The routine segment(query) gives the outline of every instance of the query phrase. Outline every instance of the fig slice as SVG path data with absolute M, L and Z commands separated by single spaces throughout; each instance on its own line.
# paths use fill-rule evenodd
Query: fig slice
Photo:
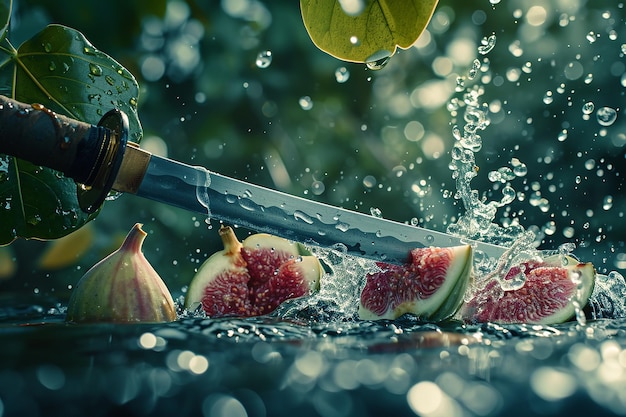
M 138 223 L 133 226 L 120 248 L 103 259 L 86 272 L 79 281 L 71 294 L 67 309 L 66 321 L 75 322 L 111 322 L 115 323 L 160 322 L 170 322 L 177 319 L 175 306 L 171 295 L 166 285 L 142 253 L 141 248 L 147 234 L 141 228 L 142 224 Z
M 410 253 L 410 261 L 402 266 L 378 262 L 380 271 L 368 274 L 366 278 L 366 283 L 361 293 L 359 309 L 359 317 L 364 320 L 395 319 L 406 313 L 411 313 L 423 319 L 431 321 L 440 321 L 450 318 L 456 313 L 462 302 L 464 294 L 471 276 L 472 264 L 472 249 L 470 244 L 447 248 L 432 247 L 413 249 Z
M 286 300 L 308 295 L 319 288 L 323 269 L 318 259 L 310 254 L 302 245 L 273 235 L 262 233 L 254 234 L 240 243 L 231 227 L 223 226 L 218 230 L 225 249 L 210 256 L 201 266 L 189 285 L 184 305 L 189 309 L 195 309 L 199 304 L 209 317 L 236 316 L 247 317 L 267 314 L 273 311 Z
M 582 263 L 570 256 L 554 255 L 541 259 L 534 259 L 511 267 L 504 277 L 504 283 L 511 280 L 522 273 L 526 276 L 522 286 L 509 290 L 504 289 L 500 280 L 495 277 L 488 277 L 482 287 L 475 290 L 474 295 L 460 309 L 459 314 L 464 321 L 472 323 L 491 322 L 502 324 L 524 323 L 550 325 L 564 322 L 572 318 L 576 312 L 575 300 L 581 310 L 587 302 L 593 290 L 596 273 L 592 263 Z

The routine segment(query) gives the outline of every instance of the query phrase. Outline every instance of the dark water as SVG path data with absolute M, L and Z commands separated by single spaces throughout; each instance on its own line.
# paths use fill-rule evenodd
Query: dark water
M 0 373 L 0 416 L 100 416 L 161 415 L 184 416 L 322 416 L 326 417 L 398 415 L 443 416 L 548 415 L 626 415 L 626 319 L 591 319 L 585 327 L 573 322 L 552 327 L 519 325 L 501 326 L 490 324 L 467 326 L 454 321 L 438 325 L 423 323 L 408 315 L 394 321 L 369 322 L 348 319 L 310 320 L 269 317 L 242 319 L 182 318 L 175 323 L 154 325 L 87 325 L 65 324 L 62 304 L 48 298 L 25 299 L 6 297 L 0 315 L 0 342 L 2 346 Z

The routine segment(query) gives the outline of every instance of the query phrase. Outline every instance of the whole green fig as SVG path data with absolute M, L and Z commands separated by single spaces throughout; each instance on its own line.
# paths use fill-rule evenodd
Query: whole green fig
M 102 322 L 125 323 L 150 322 L 170 322 L 176 320 L 176 310 L 171 294 L 162 279 L 147 260 L 141 251 L 142 244 L 147 234 L 141 228 L 142 224 L 137 223 L 130 231 L 120 248 L 103 259 L 86 272 L 80 280 L 73 291 L 68 304 L 66 320 L 72 322 Z

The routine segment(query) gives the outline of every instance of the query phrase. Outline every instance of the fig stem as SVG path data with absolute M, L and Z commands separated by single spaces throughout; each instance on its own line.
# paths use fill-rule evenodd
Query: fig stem
M 120 250 L 126 251 L 137 252 L 141 252 L 142 245 L 147 234 L 146 232 L 142 230 L 142 223 L 136 223 L 130 230 L 120 248 Z
M 224 248 L 224 254 L 234 254 L 238 253 L 242 245 L 237 238 L 232 228 L 228 226 L 221 226 L 219 230 L 219 234 L 223 244 Z

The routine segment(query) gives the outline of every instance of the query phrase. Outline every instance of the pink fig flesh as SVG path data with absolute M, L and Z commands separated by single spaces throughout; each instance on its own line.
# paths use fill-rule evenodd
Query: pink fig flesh
M 231 227 L 221 227 L 219 233 L 225 249 L 212 255 L 200 268 L 190 284 L 185 303 L 188 308 L 192 308 L 199 303 L 206 314 L 211 317 L 234 316 L 246 317 L 264 315 L 273 311 L 286 300 L 305 296 L 318 288 L 322 270 L 321 265 L 315 256 L 303 254 L 299 245 L 269 234 L 256 234 L 248 238 L 242 243 L 238 241 Z
M 411 251 L 410 262 L 404 265 L 393 265 L 379 262 L 380 271 L 368 274 L 366 284 L 361 293 L 359 315 L 363 319 L 394 319 L 406 313 L 412 313 L 424 319 L 436 321 L 443 320 L 452 316 L 460 306 L 464 292 L 471 275 L 472 250 L 469 245 L 450 248 L 418 248 Z
M 493 322 L 502 324 L 521 323 L 543 324 L 547 325 L 561 323 L 575 315 L 574 297 L 581 307 L 586 303 L 593 289 L 595 277 L 595 271 L 591 263 L 581 263 L 569 256 L 563 264 L 562 257 L 556 256 L 540 260 L 532 260 L 513 267 L 505 274 L 504 281 L 508 280 L 523 272 L 525 276 L 525 283 L 519 288 L 505 291 L 497 278 L 488 279 L 482 288 L 475 290 L 474 296 L 460 309 L 460 316 L 467 322 Z
M 66 320 L 73 322 L 104 322 L 123 323 L 146 322 L 173 322 L 177 317 L 174 302 L 166 285 L 142 253 L 141 248 L 146 235 L 139 223 L 131 229 L 121 247 L 96 264 L 84 274 L 72 292 L 68 305 Z

